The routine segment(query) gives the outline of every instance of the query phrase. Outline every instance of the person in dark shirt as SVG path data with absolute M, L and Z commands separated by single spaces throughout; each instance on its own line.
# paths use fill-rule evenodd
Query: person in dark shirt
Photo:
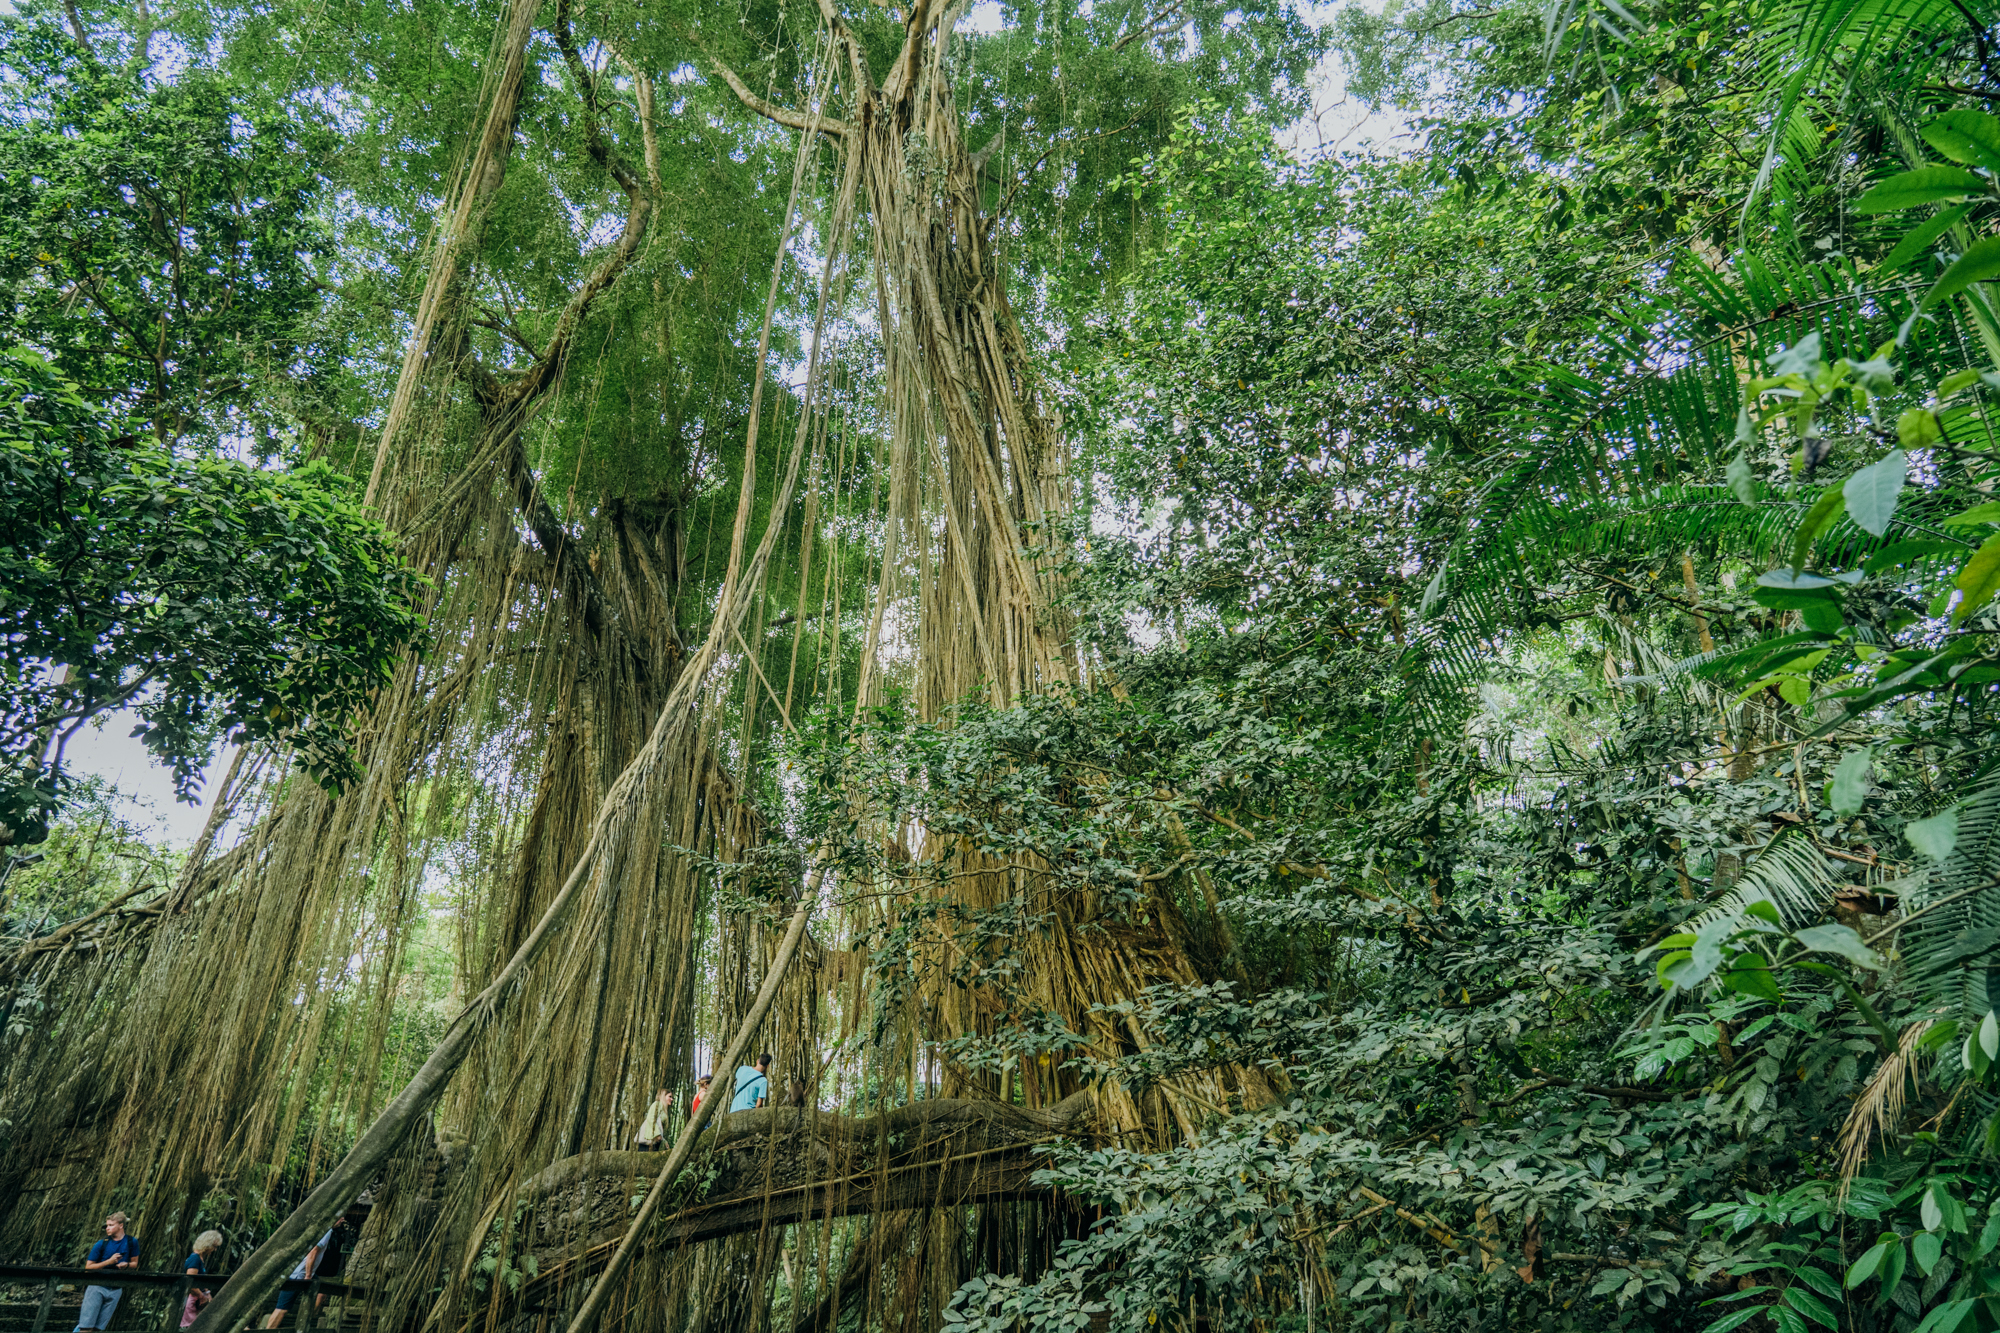
M 197 1237 L 193 1249 L 184 1262 L 184 1273 L 189 1276 L 201 1276 L 207 1274 L 223 1244 L 223 1237 L 219 1231 L 209 1230 Z M 213 1291 L 198 1287 L 190 1290 L 184 1302 L 180 1326 L 185 1329 L 192 1326 L 200 1311 L 213 1298 Z
M 126 1214 L 114 1211 L 104 1222 L 105 1237 L 91 1247 L 84 1265 L 87 1270 L 124 1270 L 137 1268 L 139 1252 L 137 1241 L 126 1234 Z M 86 1287 L 76 1333 L 91 1333 L 108 1327 L 122 1296 L 122 1289 L 91 1285 Z

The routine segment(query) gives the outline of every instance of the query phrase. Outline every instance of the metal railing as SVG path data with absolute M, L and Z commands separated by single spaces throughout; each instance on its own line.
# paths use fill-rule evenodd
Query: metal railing
M 0 1263 L 0 1283 L 41 1281 L 42 1289 L 31 1333 L 48 1333 L 47 1323 L 59 1285 L 170 1289 L 173 1294 L 162 1333 L 177 1333 L 188 1294 L 195 1288 L 214 1290 L 230 1280 L 227 1274 L 149 1273 Z M 277 1289 L 305 1294 L 296 1328 L 312 1331 L 317 1295 L 368 1296 L 369 1289 L 316 1278 L 286 1279 Z

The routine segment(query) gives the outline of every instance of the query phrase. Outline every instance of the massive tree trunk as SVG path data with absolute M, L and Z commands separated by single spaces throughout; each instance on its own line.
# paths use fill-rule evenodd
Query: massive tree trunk
M 864 1118 L 779 1107 L 729 1114 L 705 1137 L 693 1176 L 705 1183 L 683 1196 L 646 1237 L 648 1246 L 675 1247 L 766 1228 L 860 1214 L 879 1214 L 1047 1194 L 1033 1185 L 1038 1149 L 1055 1140 L 1088 1138 L 1095 1109 L 1089 1093 L 1079 1093 L 1043 1112 L 985 1100 L 931 1099 Z M 600 1265 L 629 1225 L 632 1184 L 650 1179 L 659 1158 L 635 1151 L 584 1154 L 556 1162 L 519 1186 L 514 1203 L 526 1206 L 515 1242 L 537 1257 L 544 1287 Z

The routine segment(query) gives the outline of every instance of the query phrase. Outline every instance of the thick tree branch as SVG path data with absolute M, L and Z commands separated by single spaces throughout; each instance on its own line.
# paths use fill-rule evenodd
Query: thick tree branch
M 523 416 L 502 447 L 500 455 L 514 503 L 561 582 L 575 589 L 582 605 L 584 623 L 593 635 L 601 635 L 607 623 L 604 598 L 596 578 L 578 555 L 577 544 L 552 510 L 530 465 L 521 437 L 521 428 L 526 424 Z
M 64 10 L 70 26 L 72 37 L 85 55 L 94 58 L 95 54 L 74 0 L 64 0 Z
M 821 133 L 844 138 L 851 133 L 852 127 L 840 118 L 821 115 L 816 116 L 790 110 L 774 104 L 752 92 L 738 75 L 719 60 L 711 56 L 710 63 L 744 105 L 754 112 L 776 123 L 804 131 Z

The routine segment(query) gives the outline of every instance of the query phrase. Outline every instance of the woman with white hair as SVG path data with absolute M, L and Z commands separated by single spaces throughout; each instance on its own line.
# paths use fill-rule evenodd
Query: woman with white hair
M 223 1236 L 219 1231 L 211 1229 L 200 1234 L 195 1240 L 193 1249 L 184 1262 L 185 1273 L 190 1276 L 202 1276 L 208 1273 L 223 1244 Z M 214 1293 L 207 1288 L 197 1287 L 190 1290 L 184 1303 L 180 1324 L 183 1329 L 193 1325 L 201 1309 L 209 1303 Z

